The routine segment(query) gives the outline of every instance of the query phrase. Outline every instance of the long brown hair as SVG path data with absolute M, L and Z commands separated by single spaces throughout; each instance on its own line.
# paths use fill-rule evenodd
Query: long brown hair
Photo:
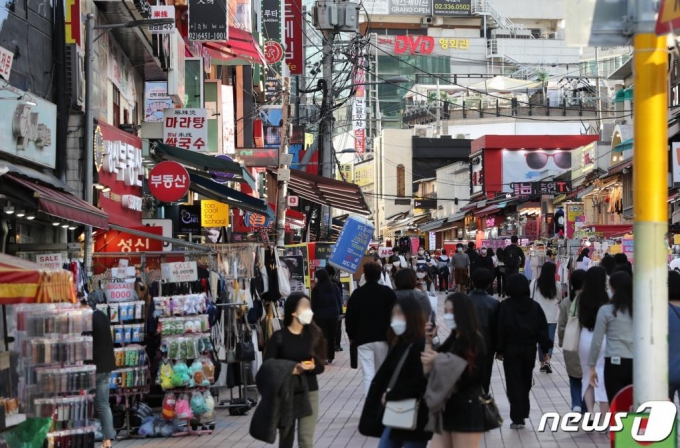
M 391 346 L 397 345 L 399 343 L 404 343 L 409 344 L 417 340 L 425 337 L 425 317 L 421 306 L 417 299 L 413 296 L 400 299 L 395 305 L 400 307 L 406 321 L 406 332 L 398 337 L 391 328 L 388 331 L 388 340 Z
M 481 327 L 474 304 L 468 295 L 459 292 L 450 295 L 445 299 L 453 305 L 456 328 L 438 350 L 444 352 L 450 352 L 454 347 L 454 343 L 458 341 L 456 348 L 461 351 L 457 354 L 465 359 L 468 363 L 468 371 L 472 370 L 476 357 L 482 355 L 485 351 L 484 341 L 481 331 Z
M 327 358 L 326 341 L 320 328 L 313 322 L 308 325 L 303 325 L 303 333 L 309 332 L 311 334 L 312 342 L 312 354 L 317 358 L 325 361 Z M 309 297 L 303 293 L 295 292 L 289 295 L 284 304 L 284 324 L 287 328 L 292 324 L 294 317 L 292 313 L 296 312 L 299 303 L 303 298 L 311 301 Z

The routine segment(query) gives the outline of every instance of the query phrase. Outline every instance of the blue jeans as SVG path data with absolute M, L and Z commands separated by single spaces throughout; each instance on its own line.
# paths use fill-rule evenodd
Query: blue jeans
M 669 399 L 673 402 L 675 402 L 676 396 L 680 391 L 680 383 L 670 383 L 669 386 Z
M 428 441 L 409 441 L 403 440 L 396 438 L 390 438 L 391 432 L 391 428 L 386 427 L 383 432 L 379 443 L 378 448 L 426 448 L 428 444 Z
M 548 323 L 548 335 L 551 341 L 554 343 L 557 324 L 555 323 Z M 540 362 L 544 362 L 545 357 L 539 345 L 537 350 L 539 363 Z M 548 354 L 552 356 L 553 349 L 549 349 Z
M 96 378 L 96 392 L 94 400 L 94 405 L 100 420 L 104 440 L 111 440 L 115 439 L 116 433 L 113 424 L 113 418 L 109 402 L 110 380 L 111 375 L 109 371 L 105 373 L 97 373 Z
M 582 379 L 569 376 L 569 384 L 571 396 L 571 410 L 578 406 L 582 409 L 582 412 L 585 412 L 586 410 L 581 393 L 582 393 Z

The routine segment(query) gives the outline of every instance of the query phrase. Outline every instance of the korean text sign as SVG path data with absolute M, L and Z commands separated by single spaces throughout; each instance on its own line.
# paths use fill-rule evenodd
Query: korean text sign
M 107 232 L 97 234 L 95 242 L 95 252 L 122 252 L 126 253 L 163 251 L 163 243 L 161 241 L 147 237 L 138 236 L 124 232 L 114 231 L 112 230 Z M 162 236 L 163 232 L 162 228 L 158 227 L 139 226 L 131 229 L 155 235 Z
M 0 46 L 0 77 L 4 78 L 5 80 L 9 81 L 13 61 L 14 53 Z
M 151 5 L 151 19 L 175 19 L 175 6 L 161 6 Z M 152 34 L 173 34 L 175 27 L 174 21 L 173 23 L 162 25 L 155 25 L 149 26 L 149 32 Z
M 359 268 L 374 232 L 374 226 L 367 220 L 360 217 L 350 216 L 347 220 L 339 236 L 329 261 L 330 264 L 339 269 L 352 273 L 356 272 Z
M 284 7 L 285 31 L 284 29 L 286 46 L 285 55 L 285 61 L 288 66 L 291 75 L 299 75 L 303 74 L 304 64 L 304 39 L 302 26 L 304 22 L 302 15 L 302 0 L 285 0 Z
M 163 280 L 166 280 L 171 283 L 193 282 L 198 280 L 197 262 L 193 261 L 191 262 L 161 263 L 161 275 Z
M 149 174 L 148 183 L 150 193 L 158 200 L 164 202 L 173 202 L 178 201 L 186 195 L 189 189 L 189 176 L 187 171 L 181 164 L 171 161 L 166 161 L 160 163 L 153 168 Z
M 163 142 L 168 145 L 188 150 L 200 152 L 207 152 L 208 133 L 207 116 L 207 110 L 196 108 L 186 108 L 184 109 L 164 109 Z
M 226 0 L 188 0 L 189 25 L 188 38 L 191 41 L 224 41 L 228 40 L 228 12 Z

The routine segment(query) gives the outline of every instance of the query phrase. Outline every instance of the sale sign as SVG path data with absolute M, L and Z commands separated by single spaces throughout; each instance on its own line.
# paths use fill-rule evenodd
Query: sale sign
M 108 302 L 118 302 L 131 301 L 135 299 L 134 294 L 135 294 L 134 285 L 135 287 L 134 279 L 126 280 L 116 280 L 108 282 L 105 287 L 105 294 Z
M 197 264 L 194 260 L 190 262 L 162 263 L 161 266 L 161 273 L 162 279 L 171 283 L 194 282 L 198 280 L 198 275 Z
M 207 109 L 192 108 L 182 109 L 175 109 L 169 108 L 164 110 L 163 142 L 168 145 L 198 152 L 207 152 L 208 133 L 207 114 Z
M 150 192 L 155 198 L 162 202 L 175 202 L 181 200 L 187 193 L 189 189 L 189 175 L 187 171 L 181 164 L 171 161 L 166 161 L 158 164 L 150 172 L 148 180 L 148 184 Z
M 61 254 L 42 254 L 36 256 L 36 263 L 46 268 L 53 269 L 63 269 L 63 263 Z

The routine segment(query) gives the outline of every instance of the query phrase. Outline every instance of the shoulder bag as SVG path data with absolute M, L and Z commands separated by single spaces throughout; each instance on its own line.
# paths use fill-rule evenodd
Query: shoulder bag
M 562 342 L 562 347 L 563 351 L 579 352 L 578 351 L 580 339 L 581 327 L 576 311 L 576 307 L 579 297 L 577 296 L 571 305 L 569 315 L 565 329 L 564 335 L 564 339 Z
M 383 425 L 390 428 L 406 430 L 416 430 L 419 404 L 419 399 L 411 398 L 410 399 L 391 401 L 386 402 L 382 421 Z M 412 344 L 406 349 L 393 373 L 387 388 L 388 393 L 394 386 L 410 352 Z
M 277 270 L 278 276 L 278 284 L 280 296 L 283 298 L 287 298 L 291 292 L 291 288 L 289 280 L 283 275 L 281 275 L 281 263 L 280 258 L 278 253 L 278 249 L 274 249 Z
M 493 397 L 489 394 L 484 394 L 479 397 L 479 399 L 483 409 L 484 415 L 484 431 L 488 431 L 499 428 L 503 425 L 503 420 Z

